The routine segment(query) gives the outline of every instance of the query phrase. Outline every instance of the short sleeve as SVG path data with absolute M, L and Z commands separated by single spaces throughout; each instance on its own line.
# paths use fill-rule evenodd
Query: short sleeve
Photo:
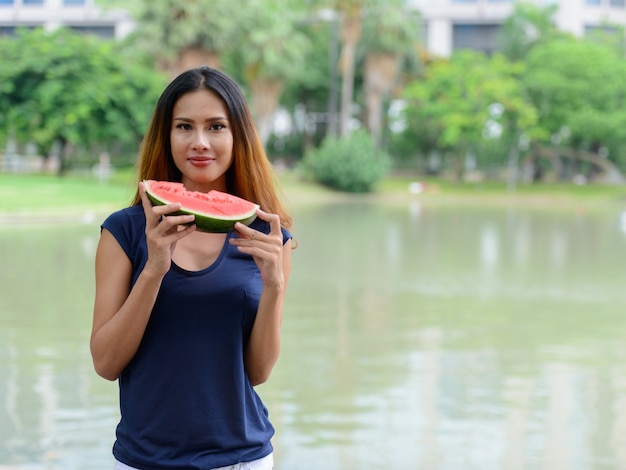
M 142 206 L 132 206 L 113 213 L 107 217 L 101 225 L 101 229 L 105 229 L 109 231 L 117 241 L 131 262 L 135 273 L 137 273 L 146 261 L 147 253 L 147 249 L 145 239 L 145 217 Z

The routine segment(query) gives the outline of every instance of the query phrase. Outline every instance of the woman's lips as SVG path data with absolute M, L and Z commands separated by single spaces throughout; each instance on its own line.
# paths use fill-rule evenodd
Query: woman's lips
M 188 159 L 191 164 L 197 166 L 206 166 L 210 164 L 214 161 L 214 158 L 208 157 L 201 157 L 197 156 L 199 157 L 191 157 Z

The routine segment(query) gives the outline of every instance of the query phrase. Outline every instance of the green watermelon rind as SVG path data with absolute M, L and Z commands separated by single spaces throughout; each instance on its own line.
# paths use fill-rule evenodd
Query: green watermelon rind
M 170 215 L 194 215 L 194 222 L 197 230 L 212 233 L 225 233 L 234 231 L 235 222 L 239 222 L 247 226 L 251 224 L 257 217 L 257 211 L 260 206 L 255 204 L 253 209 L 246 213 L 233 217 L 225 216 L 219 217 L 183 208 L 182 209 Z M 153 205 L 165 205 L 171 202 L 161 199 L 151 192 L 149 183 L 145 180 L 146 193 Z

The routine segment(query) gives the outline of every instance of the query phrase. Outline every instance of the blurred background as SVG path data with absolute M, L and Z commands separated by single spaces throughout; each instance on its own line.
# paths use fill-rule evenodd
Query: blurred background
M 212 2 L 201 0 L 0 0 L 0 469 L 111 469 L 115 425 L 118 419 L 117 385 L 98 378 L 93 370 L 88 346 L 93 298 L 93 259 L 102 219 L 132 199 L 136 153 L 160 92 L 178 72 L 205 63 L 235 77 L 247 96 L 262 139 L 295 219 L 296 249 L 285 314 L 283 352 L 271 380 L 258 388 L 278 432 L 274 440 L 277 469 L 520 469 L 626 469 L 626 289 L 626 105 L 626 5 L 624 0 L 259 0 Z

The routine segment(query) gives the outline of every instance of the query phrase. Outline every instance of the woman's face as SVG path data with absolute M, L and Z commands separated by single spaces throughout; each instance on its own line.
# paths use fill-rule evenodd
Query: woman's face
M 213 190 L 226 191 L 226 180 L 225 173 L 231 165 L 233 160 L 233 137 L 225 104 L 217 95 L 205 89 L 201 89 L 182 95 L 173 107 L 172 126 L 170 134 L 171 150 L 175 166 L 182 172 L 182 182 L 188 191 L 205 191 Z

